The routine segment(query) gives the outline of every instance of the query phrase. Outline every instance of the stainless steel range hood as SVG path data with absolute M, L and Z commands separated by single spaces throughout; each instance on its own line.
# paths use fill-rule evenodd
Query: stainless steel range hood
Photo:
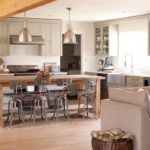
M 44 44 L 44 40 L 42 36 L 32 36 L 32 41 L 30 42 L 19 42 L 19 35 L 10 35 L 10 44 L 15 45 L 43 45 Z

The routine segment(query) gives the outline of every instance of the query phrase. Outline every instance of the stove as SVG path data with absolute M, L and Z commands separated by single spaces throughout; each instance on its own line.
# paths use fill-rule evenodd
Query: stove
M 14 76 L 30 76 L 38 74 L 36 73 L 31 73 L 25 72 L 23 73 L 14 73 Z
M 40 70 L 37 65 L 8 65 L 7 68 L 8 68 L 10 73 L 14 73 L 14 76 L 29 76 L 36 75 L 39 70 L 40 72 Z

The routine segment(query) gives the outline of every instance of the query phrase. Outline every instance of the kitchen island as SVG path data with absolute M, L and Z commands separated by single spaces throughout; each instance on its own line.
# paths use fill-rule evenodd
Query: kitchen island
M 106 78 L 99 76 L 83 75 L 54 75 L 50 77 L 50 80 L 52 84 L 55 84 L 56 80 L 59 79 L 72 79 L 73 82 L 80 84 L 81 87 L 83 84 L 83 79 L 96 79 L 96 98 L 95 102 L 96 112 L 96 117 L 99 118 L 100 116 L 100 102 L 101 96 L 100 98 L 101 93 L 100 92 L 101 84 L 101 80 L 103 80 Z M 3 107 L 2 109 L 3 105 L 3 92 L 2 88 L 9 85 L 9 82 L 13 80 L 22 80 L 27 82 L 27 84 L 31 84 L 34 85 L 34 83 L 36 76 L 9 76 L 1 77 L 0 75 L 0 126 L 3 126 Z

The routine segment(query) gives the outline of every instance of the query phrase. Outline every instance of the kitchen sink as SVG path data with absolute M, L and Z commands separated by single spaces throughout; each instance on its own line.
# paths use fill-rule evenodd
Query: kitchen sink
M 109 74 L 108 75 L 108 84 L 112 84 L 116 85 L 125 86 L 126 82 L 126 75 L 123 73 L 111 73 Z

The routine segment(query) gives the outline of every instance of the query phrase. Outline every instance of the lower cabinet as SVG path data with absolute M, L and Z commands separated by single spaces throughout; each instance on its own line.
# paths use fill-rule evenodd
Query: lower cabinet
M 126 76 L 126 86 L 129 87 L 140 87 L 144 86 L 144 77 L 134 76 Z

